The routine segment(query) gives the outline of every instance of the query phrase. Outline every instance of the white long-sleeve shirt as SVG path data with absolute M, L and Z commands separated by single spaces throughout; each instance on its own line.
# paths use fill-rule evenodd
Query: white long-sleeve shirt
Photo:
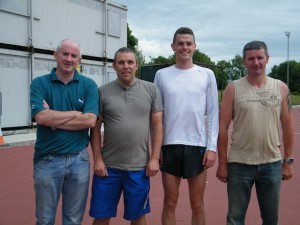
M 218 102 L 218 93 L 215 75 L 212 70 L 202 67 L 196 65 L 189 69 L 178 69 L 174 65 L 157 71 L 154 82 L 158 87 L 161 92 L 164 106 L 164 136 L 163 145 L 178 144 L 207 147 L 208 150 L 216 151 L 219 126 L 218 113 L 219 115 Z

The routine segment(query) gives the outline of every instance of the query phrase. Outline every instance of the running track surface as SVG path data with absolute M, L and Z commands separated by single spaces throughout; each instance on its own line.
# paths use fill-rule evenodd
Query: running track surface
M 35 224 L 35 204 L 32 173 L 33 167 L 33 145 L 24 146 L 5 148 L 0 148 L 0 225 L 31 225 Z M 295 127 L 295 136 L 294 155 L 295 159 L 294 168 L 294 175 L 292 180 L 283 182 L 281 195 L 280 222 L 281 225 L 299 225 L 299 208 L 300 196 L 299 192 L 300 188 L 300 151 L 300 108 L 294 109 Z M 222 183 L 215 177 L 217 167 L 216 164 L 213 168 L 209 169 L 205 194 L 205 205 L 207 225 L 220 225 L 225 224 L 227 206 L 226 185 Z M 148 225 L 157 225 L 161 224 L 160 219 L 163 197 L 163 190 L 161 182 L 161 175 L 160 173 L 151 179 L 151 184 L 150 201 L 152 212 L 146 216 Z M 177 225 L 186 225 L 190 224 L 191 213 L 190 210 L 187 184 L 186 180 L 183 180 L 180 189 L 180 195 L 176 213 L 177 215 Z M 260 225 L 261 223 L 258 206 L 256 199 L 255 191 L 253 191 L 252 198 L 248 210 L 246 220 L 246 225 Z M 111 225 L 130 224 L 129 222 L 122 219 L 123 215 L 123 202 L 121 198 L 118 210 L 118 214 L 116 218 L 111 219 Z M 90 194 L 89 194 L 83 225 L 92 224 L 92 218 L 88 216 Z M 56 225 L 61 225 L 61 204 L 59 204 L 56 220 Z

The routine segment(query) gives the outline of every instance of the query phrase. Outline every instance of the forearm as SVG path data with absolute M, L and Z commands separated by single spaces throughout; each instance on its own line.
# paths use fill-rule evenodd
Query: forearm
M 284 148 L 284 156 L 285 158 L 294 156 L 293 155 L 294 135 L 294 123 L 293 110 L 290 99 L 290 94 L 287 85 L 282 82 L 281 85 L 282 100 L 281 117 L 280 117 L 282 129 L 282 136 Z
M 163 132 L 162 123 L 158 123 L 153 125 L 153 132 L 152 143 L 152 147 L 151 158 L 155 159 L 159 159 L 160 158 L 160 154 L 161 148 L 163 137 Z
M 284 158 L 292 157 L 293 155 L 294 137 L 294 131 L 293 124 L 287 124 L 283 126 L 282 125 L 283 135 L 282 135 L 284 150 Z
M 155 159 L 159 160 L 161 148 L 161 143 L 163 142 L 155 140 L 154 140 L 153 139 L 152 144 L 151 159 Z
M 40 125 L 42 125 L 52 127 L 57 127 L 74 119 L 80 115 L 81 115 L 81 112 L 75 111 L 58 111 L 54 110 L 46 109 L 38 113 L 35 117 L 36 122 Z
M 206 117 L 207 123 L 207 130 L 208 128 L 207 134 L 208 138 L 207 143 L 207 148 L 212 151 L 216 152 L 218 135 L 219 131 L 219 111 L 218 94 L 216 87 L 208 93 L 207 106 L 207 113 L 206 111 L 207 119 Z
M 97 117 L 95 114 L 91 113 L 85 113 L 70 120 L 65 123 L 55 126 L 55 128 L 59 129 L 70 130 L 81 130 L 89 128 L 93 128 L 95 125 Z
M 95 127 L 91 129 L 90 134 L 90 141 L 93 154 L 93 156 L 94 162 L 98 160 L 102 160 L 101 148 L 102 144 L 101 127 L 101 122 L 98 121 L 95 126 Z
M 218 109 L 216 109 L 209 112 L 207 112 L 207 139 L 207 148 L 212 151 L 216 152 L 218 135 L 219 131 L 219 120 Z
M 153 136 L 152 144 L 151 159 L 157 159 L 157 161 L 160 157 L 161 148 L 162 142 L 162 138 L 158 137 L 155 137 L 156 135 Z
M 219 165 L 226 165 L 228 160 L 227 159 L 227 152 L 228 140 L 228 136 L 227 132 L 223 131 L 222 132 L 220 131 L 218 139 L 218 159 Z

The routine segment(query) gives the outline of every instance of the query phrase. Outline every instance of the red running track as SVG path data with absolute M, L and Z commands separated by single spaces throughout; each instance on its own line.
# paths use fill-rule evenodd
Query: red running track
M 33 168 L 33 146 L 23 146 L 4 148 L 0 149 L 0 225 L 31 225 L 35 224 L 35 210 L 32 172 Z M 300 177 L 299 173 L 300 169 L 300 140 L 299 136 L 300 132 L 300 108 L 294 109 L 295 123 L 295 144 L 294 148 L 295 152 L 294 176 L 292 180 L 283 182 L 281 196 L 280 221 L 280 225 L 300 225 L 299 218 L 300 218 L 299 209 L 300 196 L 299 192 L 300 188 Z M 217 180 L 215 176 L 216 170 L 216 166 L 209 170 L 208 175 L 205 197 L 205 205 L 207 221 L 207 225 L 220 225 L 225 224 L 227 206 L 226 185 Z M 150 201 L 152 212 L 147 215 L 147 224 L 152 225 L 161 225 L 160 216 L 162 208 L 163 192 L 161 181 L 161 175 L 160 173 L 155 177 L 151 179 L 151 186 Z M 177 211 L 177 225 L 189 225 L 191 214 L 190 210 L 188 192 L 186 180 L 182 180 L 180 195 Z M 254 190 L 247 214 L 246 221 L 246 225 L 260 225 L 261 223 L 258 206 Z M 122 219 L 123 212 L 122 199 L 119 205 L 117 218 L 111 219 L 111 225 L 130 224 L 130 223 Z M 88 216 L 89 202 L 88 202 L 84 218 L 83 225 L 92 224 L 92 218 Z M 59 208 L 57 214 L 56 224 L 61 225 L 61 209 Z

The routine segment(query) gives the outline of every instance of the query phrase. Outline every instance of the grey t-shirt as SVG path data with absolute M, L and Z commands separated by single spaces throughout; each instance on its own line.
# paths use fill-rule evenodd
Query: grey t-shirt
M 102 157 L 107 167 L 125 170 L 139 170 L 145 168 L 149 159 L 149 150 L 148 145 L 150 126 L 151 112 L 159 112 L 163 110 L 162 102 L 160 92 L 155 84 L 142 80 L 136 79 L 136 82 L 128 88 L 123 87 L 118 80 L 109 83 L 104 85 L 99 88 L 100 98 L 100 107 L 102 112 L 104 125 L 104 141 L 102 149 Z

